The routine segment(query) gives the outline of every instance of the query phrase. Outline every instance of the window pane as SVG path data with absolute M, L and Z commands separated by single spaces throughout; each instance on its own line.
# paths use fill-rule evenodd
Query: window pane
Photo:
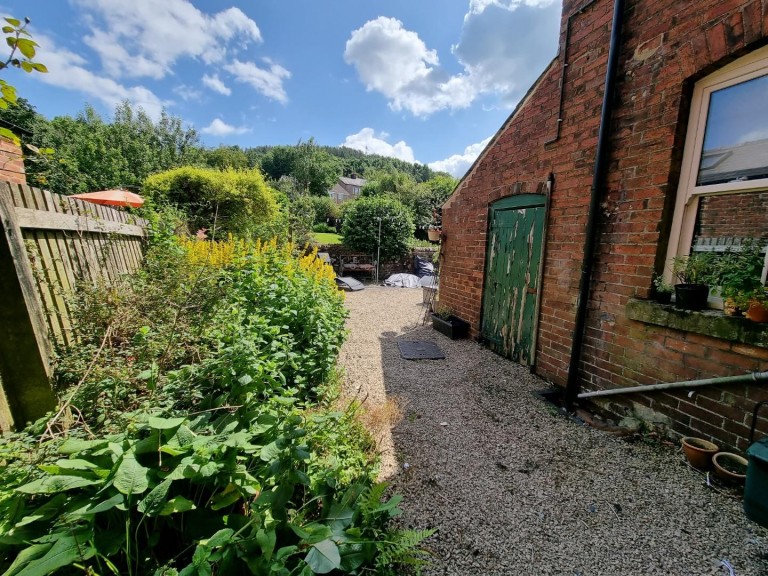
M 745 82 L 716 91 L 711 93 L 702 155 L 700 160 L 697 185 L 705 185 L 768 178 L 768 74 Z

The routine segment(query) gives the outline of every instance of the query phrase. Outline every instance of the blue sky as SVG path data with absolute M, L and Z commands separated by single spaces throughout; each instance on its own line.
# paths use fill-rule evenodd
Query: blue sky
M 560 0 L 335 0 L 328 2 L 309 0 L 0 0 L 5 15 L 31 18 L 30 31 L 40 47 L 36 60 L 49 67 L 49 74 L 25 74 L 12 69 L 3 76 L 46 117 L 77 114 L 88 102 L 108 118 L 116 103 L 126 98 L 156 117 L 163 108 L 196 128 L 207 146 L 236 144 L 242 146 L 293 144 L 312 137 L 321 145 L 342 145 L 419 162 L 461 176 L 557 51 Z

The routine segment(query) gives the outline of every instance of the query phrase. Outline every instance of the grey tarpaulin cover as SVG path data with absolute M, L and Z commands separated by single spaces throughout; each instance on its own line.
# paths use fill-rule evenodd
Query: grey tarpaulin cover
M 409 274 L 402 273 L 392 275 L 384 281 L 385 286 L 390 286 L 410 288 L 417 288 L 421 287 L 419 283 L 419 277 Z

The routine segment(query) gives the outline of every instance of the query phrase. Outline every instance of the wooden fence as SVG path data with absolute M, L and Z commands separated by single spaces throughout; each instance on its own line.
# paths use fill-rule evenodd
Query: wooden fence
M 67 299 L 80 282 L 112 284 L 120 277 L 136 270 L 142 264 L 145 223 L 126 212 L 54 194 L 22 185 L 0 182 L 0 219 L 4 233 L 0 239 L 0 374 L 3 392 L 0 396 L 0 429 L 7 429 L 15 422 L 20 424 L 41 416 L 56 404 L 50 385 L 51 368 L 50 353 L 52 344 L 68 345 L 73 343 L 71 314 Z

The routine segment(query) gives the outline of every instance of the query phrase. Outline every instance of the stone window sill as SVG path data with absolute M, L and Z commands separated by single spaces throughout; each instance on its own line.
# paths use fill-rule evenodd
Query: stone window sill
M 768 348 L 768 324 L 756 323 L 746 318 L 728 316 L 719 310 L 691 311 L 678 309 L 671 305 L 663 305 L 653 301 L 637 299 L 630 299 L 627 304 L 626 311 L 627 317 L 632 320 L 682 331 L 696 333 L 763 348 Z

